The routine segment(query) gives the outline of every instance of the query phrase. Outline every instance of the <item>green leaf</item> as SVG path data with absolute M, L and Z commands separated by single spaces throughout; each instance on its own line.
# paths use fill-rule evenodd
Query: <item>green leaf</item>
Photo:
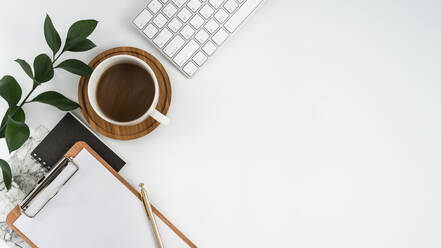
M 61 46 L 61 39 L 52 22 L 51 18 L 47 15 L 46 16 L 44 24 L 44 33 L 46 41 L 48 45 L 51 49 L 52 50 L 54 55 L 58 52 Z
M 70 47 L 68 51 L 76 52 L 80 52 L 87 51 L 97 46 L 94 43 L 88 39 L 84 39 L 84 40 L 78 42 L 72 46 Z
M 96 27 L 98 23 L 96 20 L 81 20 L 76 22 L 70 27 L 68 32 L 67 39 L 80 38 L 84 39 L 88 37 L 94 30 Z
M 16 150 L 22 146 L 29 137 L 30 133 L 29 127 L 23 122 L 16 121 L 14 120 L 10 117 L 8 117 L 7 125 L 5 134 L 6 138 L 6 142 L 10 153 L 15 150 Z
M 96 27 L 98 22 L 95 20 L 81 20 L 76 22 L 69 28 L 64 48 L 65 51 L 70 51 L 71 48 L 76 46 L 76 45 L 84 40 L 93 32 Z
M 10 107 L 13 106 L 17 105 L 21 98 L 22 90 L 20 86 L 15 79 L 11 76 L 7 75 L 0 79 L 0 96 L 5 99 L 8 103 Z
M 34 78 L 33 73 L 30 65 L 24 60 L 20 59 L 16 59 L 15 62 L 17 62 L 25 72 L 32 80 Z
M 12 106 L 14 107 L 10 107 L 5 114 L 2 120 L 0 128 L 7 124 L 8 116 L 9 116 L 15 120 L 21 122 L 25 122 L 25 114 L 22 108 L 20 108 L 17 106 Z M 4 138 L 5 136 L 5 129 L 7 128 L 3 128 L 0 132 L 0 138 Z M 15 112 L 14 116 L 11 115 Z
M 25 72 L 33 81 L 33 88 L 35 88 L 38 84 L 38 83 L 34 78 L 32 70 L 30 65 L 24 60 L 20 59 L 16 59 L 15 62 L 17 62 L 22 68 Z
M 77 103 L 67 98 L 61 94 L 57 92 L 53 91 L 49 91 L 40 94 L 31 101 L 35 102 L 39 102 L 51 105 L 58 108 L 59 109 L 65 111 L 71 111 L 81 106 Z
M 61 68 L 74 74 L 86 77 L 90 77 L 92 70 L 88 65 L 79 60 L 73 59 L 69 59 L 64 61 L 57 66 L 57 68 Z
M 52 79 L 54 75 L 54 71 L 53 69 L 52 62 L 48 55 L 44 54 L 40 54 L 35 58 L 34 63 L 35 80 L 39 83 L 43 83 L 48 81 Z
M 8 191 L 11 187 L 12 181 L 12 174 L 11 169 L 9 165 L 5 160 L 1 159 L 0 160 L 0 165 L 2 172 L 4 183 Z

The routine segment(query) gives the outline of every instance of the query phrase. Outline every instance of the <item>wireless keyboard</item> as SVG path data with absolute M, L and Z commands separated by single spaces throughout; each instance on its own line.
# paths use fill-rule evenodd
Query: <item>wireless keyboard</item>
M 151 0 L 147 5 L 133 21 L 135 25 L 145 36 L 149 40 L 182 72 L 188 77 L 193 76 L 198 70 L 215 52 L 225 41 L 225 40 L 235 32 L 239 26 L 264 0 Z

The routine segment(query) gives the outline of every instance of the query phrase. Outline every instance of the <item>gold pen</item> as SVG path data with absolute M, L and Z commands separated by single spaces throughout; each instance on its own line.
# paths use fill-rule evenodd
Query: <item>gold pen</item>
M 153 231 L 159 248 L 163 248 L 163 246 L 160 235 L 154 216 L 149 199 L 148 198 L 147 193 L 144 187 L 144 185 L 145 184 L 141 183 L 139 185 L 141 192 L 141 196 L 143 203 L 147 216 L 150 221 L 152 225 Z

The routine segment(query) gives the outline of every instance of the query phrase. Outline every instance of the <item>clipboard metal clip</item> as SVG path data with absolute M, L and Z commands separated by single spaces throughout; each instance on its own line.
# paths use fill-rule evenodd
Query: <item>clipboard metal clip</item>
M 46 176 L 39 180 L 36 186 L 23 200 L 19 205 L 21 212 L 25 215 L 30 218 L 34 218 L 48 203 L 51 199 L 55 197 L 63 186 L 75 175 L 79 169 L 78 165 L 75 164 L 72 157 L 62 157 L 56 164 L 49 172 Z

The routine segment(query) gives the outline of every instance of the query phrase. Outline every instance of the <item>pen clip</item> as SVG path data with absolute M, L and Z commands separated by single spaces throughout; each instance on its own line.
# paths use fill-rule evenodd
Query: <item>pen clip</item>
M 149 200 L 147 198 L 147 193 L 144 187 L 144 184 L 142 183 L 139 184 L 140 189 L 140 193 L 142 200 L 142 202 L 146 211 L 147 218 L 151 221 L 152 221 L 152 216 L 150 216 L 150 211 L 148 210 L 152 207 L 147 205 L 150 203 L 149 202 Z

